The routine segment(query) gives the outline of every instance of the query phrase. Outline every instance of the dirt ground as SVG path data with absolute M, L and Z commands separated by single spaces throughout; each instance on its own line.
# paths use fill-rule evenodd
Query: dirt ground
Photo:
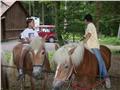
M 112 85 L 111 89 L 106 89 L 105 87 L 101 86 L 96 89 L 97 90 L 120 90 L 120 55 L 118 56 L 112 56 L 112 60 L 111 65 L 109 72 L 110 77 L 111 81 L 111 85 Z

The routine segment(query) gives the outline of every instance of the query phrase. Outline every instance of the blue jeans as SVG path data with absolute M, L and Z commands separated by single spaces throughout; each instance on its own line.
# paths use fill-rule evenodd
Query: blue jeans
M 97 48 L 92 48 L 91 50 L 93 51 L 97 59 L 99 66 L 99 71 L 100 77 L 104 77 L 104 78 L 108 76 L 107 70 L 102 56 L 100 50 Z

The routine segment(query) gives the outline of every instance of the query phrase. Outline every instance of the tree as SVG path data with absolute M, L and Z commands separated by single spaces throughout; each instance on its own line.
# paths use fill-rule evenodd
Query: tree
M 84 33 L 84 29 L 85 29 L 83 21 L 83 18 L 86 14 L 91 13 L 95 21 L 95 23 L 98 33 L 100 33 L 106 36 L 110 35 L 111 36 L 116 36 L 120 21 L 120 2 L 116 2 L 99 1 L 31 1 L 31 3 L 35 2 L 33 3 L 35 4 L 31 4 L 31 10 L 32 14 L 31 15 L 39 16 L 42 21 L 45 24 L 55 24 L 56 26 L 56 31 L 58 35 L 58 39 L 62 44 L 64 40 L 63 35 L 63 34 L 67 36 L 70 34 L 68 33 L 73 33 L 73 36 L 75 36 L 77 32 L 78 33 L 82 36 Z M 29 10 L 29 2 L 27 1 L 22 1 L 27 10 Z M 66 28 L 64 28 L 64 24 L 66 19 Z M 67 5 L 67 9 L 65 11 L 65 5 Z M 44 7 L 43 9 L 43 5 L 44 3 Z
M 64 42 L 62 36 L 62 31 L 63 29 L 61 25 L 61 18 L 62 14 L 60 14 L 61 12 L 60 13 L 61 9 L 61 2 L 60 1 L 56 1 L 55 4 L 55 22 L 56 30 L 58 37 L 59 43 L 61 46 Z
M 120 38 L 120 23 L 119 25 L 118 34 L 118 38 Z
M 97 1 L 95 2 L 96 6 L 96 27 L 98 35 L 99 35 L 99 29 L 100 25 L 99 22 L 101 14 L 101 2 L 99 1 Z

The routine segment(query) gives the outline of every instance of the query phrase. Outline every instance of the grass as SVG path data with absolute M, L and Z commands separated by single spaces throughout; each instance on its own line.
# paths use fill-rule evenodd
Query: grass
M 51 62 L 53 55 L 55 52 L 48 52 L 48 57 Z
M 55 52 L 48 52 L 48 56 L 50 64 L 51 70 L 54 71 L 56 70 L 56 65 L 54 61 L 52 59 Z
M 7 62 L 8 64 L 10 62 L 11 58 L 12 55 L 10 51 L 6 51 L 4 55 L 4 58 Z
M 99 40 L 101 44 L 105 44 L 114 45 L 120 45 L 120 39 L 116 37 L 100 37 L 100 38 Z

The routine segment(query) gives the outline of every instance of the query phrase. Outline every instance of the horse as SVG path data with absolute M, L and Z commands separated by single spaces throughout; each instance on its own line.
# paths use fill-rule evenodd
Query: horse
M 57 63 L 57 67 L 54 78 L 53 85 L 53 90 L 59 90 L 61 86 L 66 82 L 64 81 L 71 79 L 71 78 L 75 80 L 77 80 L 81 83 L 79 83 L 81 87 L 85 87 L 84 88 L 95 83 L 96 79 L 99 75 L 98 63 L 95 56 L 92 52 L 92 51 L 87 48 L 83 43 L 78 43 L 80 44 L 67 44 L 58 49 L 55 53 L 53 57 L 53 60 Z M 104 59 L 104 60 L 107 70 L 109 70 L 111 63 L 111 53 L 109 49 L 105 46 L 101 45 L 100 48 L 100 50 Z
M 45 71 L 44 75 L 44 79 L 43 84 L 44 82 L 43 89 L 44 90 L 45 88 L 45 84 L 47 77 L 47 73 L 50 72 L 51 68 L 50 70 L 50 66 L 48 58 L 48 54 L 45 49 L 44 44 L 44 39 L 37 37 L 33 40 L 32 40 L 30 44 L 29 45 L 27 44 L 28 45 L 21 43 L 17 44 L 13 49 L 13 61 L 19 71 L 19 68 L 23 68 L 22 69 L 25 75 L 26 74 L 30 76 L 30 78 L 32 90 L 34 90 L 35 86 L 34 88 L 34 82 L 33 77 L 38 79 L 39 78 L 43 78 L 43 73 L 41 72 Z
M 9 83 L 7 69 L 2 65 L 7 65 L 7 62 L 6 62 L 4 57 L 2 52 L 1 59 L 1 86 L 2 90 L 9 90 Z

